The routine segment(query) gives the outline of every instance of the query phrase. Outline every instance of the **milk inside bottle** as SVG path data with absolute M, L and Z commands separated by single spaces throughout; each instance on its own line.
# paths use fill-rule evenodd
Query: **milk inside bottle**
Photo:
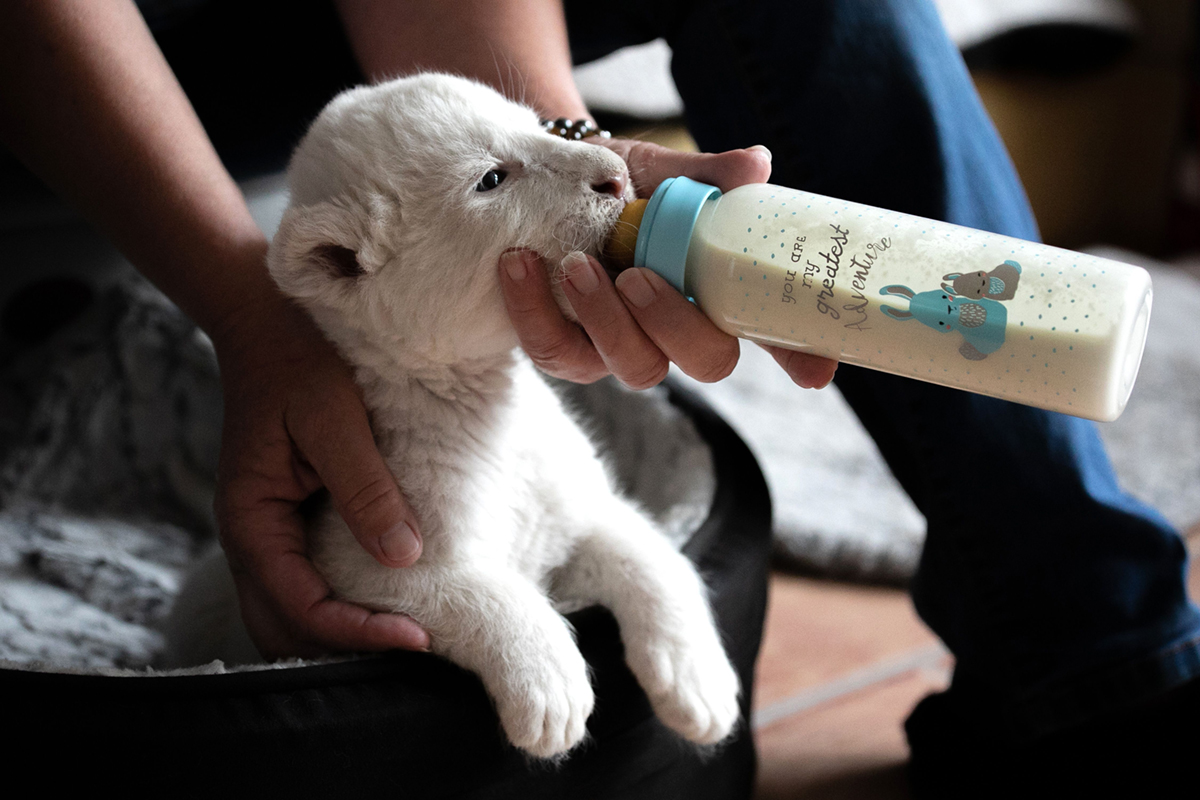
M 692 299 L 720 329 L 738 337 L 807 352 L 900 375 L 1101 421 L 1116 420 L 1125 406 L 1137 374 L 1148 328 L 1152 296 L 1150 276 L 1141 268 L 1034 243 L 767 184 L 751 184 L 725 193 L 683 177 L 665 181 L 645 206 L 631 204 L 613 236 L 617 240 L 633 238 L 632 266 L 651 268 Z

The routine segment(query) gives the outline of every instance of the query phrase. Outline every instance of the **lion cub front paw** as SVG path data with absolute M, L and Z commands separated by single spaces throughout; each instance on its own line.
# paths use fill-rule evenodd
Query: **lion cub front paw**
M 569 652 L 535 658 L 525 657 L 505 671 L 500 685 L 491 688 L 502 727 L 513 745 L 539 758 L 552 758 L 566 753 L 582 741 L 586 733 L 586 723 L 594 707 L 594 695 L 589 679 L 586 663 L 576 648 L 571 647 Z
M 669 727 L 688 740 L 705 745 L 716 744 L 731 734 L 740 716 L 739 698 L 740 682 L 714 632 L 692 638 L 663 637 L 646 644 L 636 658 L 631 654 L 630 665 L 642 684 L 659 718 Z

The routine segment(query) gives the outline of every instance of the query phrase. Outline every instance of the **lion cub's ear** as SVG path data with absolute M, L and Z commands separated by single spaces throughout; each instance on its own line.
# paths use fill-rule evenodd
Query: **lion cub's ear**
M 331 284 L 354 282 L 375 273 L 395 257 L 387 244 L 386 230 L 399 223 L 399 209 L 379 199 L 364 202 L 355 199 L 339 198 L 304 206 L 292 206 L 285 212 L 275 236 L 268 259 L 271 274 L 284 292 L 295 297 L 309 297 L 328 290 Z
M 356 278 L 366 274 L 358 260 L 358 254 L 352 249 L 338 244 L 327 243 L 318 245 L 312 249 L 310 256 L 313 262 L 324 269 L 332 277 Z

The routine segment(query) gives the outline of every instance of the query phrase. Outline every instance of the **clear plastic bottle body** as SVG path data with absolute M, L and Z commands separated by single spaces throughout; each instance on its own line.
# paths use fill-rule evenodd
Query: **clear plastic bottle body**
M 1150 278 L 1143 269 L 1065 250 L 771 185 L 744 186 L 703 203 L 691 235 L 684 273 L 685 290 L 720 328 L 735 336 L 833 358 L 913 378 L 1103 421 L 1115 419 L 1122 411 L 1134 382 L 1145 339 L 1151 304 Z

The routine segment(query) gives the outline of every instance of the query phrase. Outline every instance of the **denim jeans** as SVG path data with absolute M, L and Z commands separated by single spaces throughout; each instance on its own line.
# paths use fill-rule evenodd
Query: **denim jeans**
M 1182 541 L 1159 514 L 1120 490 L 1093 423 L 845 365 L 838 370 L 837 385 L 873 437 L 894 473 L 928 520 L 928 538 L 912 590 L 917 611 L 957 657 L 950 696 L 1016 743 L 1150 697 L 1200 675 L 1200 613 L 1185 597 L 1186 552 Z M 672 69 L 693 135 L 703 150 L 715 151 L 764 144 L 773 152 L 774 183 L 1028 239 L 1037 239 L 1036 225 L 1015 171 L 932 4 L 915 0 L 701 1 L 587 0 L 566 5 L 575 59 L 588 61 L 621 46 L 664 36 L 674 50 Z

